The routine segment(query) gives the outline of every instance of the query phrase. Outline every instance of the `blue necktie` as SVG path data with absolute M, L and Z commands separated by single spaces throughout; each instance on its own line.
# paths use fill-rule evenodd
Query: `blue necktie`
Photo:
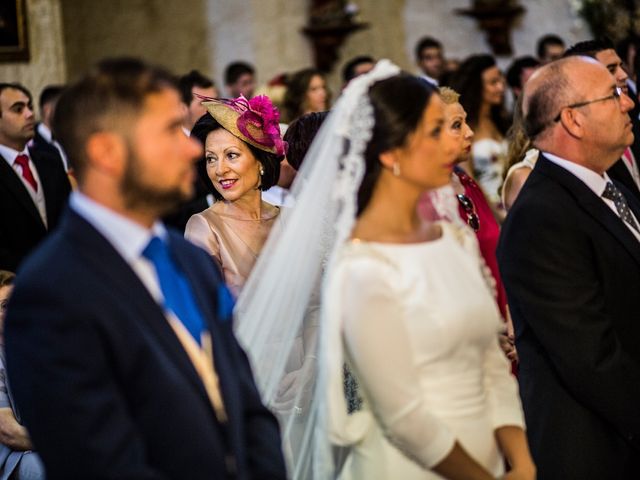
M 178 268 L 172 259 L 167 245 L 159 237 L 153 237 L 143 251 L 142 255 L 154 264 L 164 299 L 164 308 L 172 311 L 199 344 L 201 340 L 201 336 L 205 323 L 196 303 L 192 290 L 186 277 Z

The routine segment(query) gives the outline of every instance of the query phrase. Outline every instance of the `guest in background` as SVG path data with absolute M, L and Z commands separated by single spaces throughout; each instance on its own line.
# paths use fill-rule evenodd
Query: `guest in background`
M 63 85 L 49 85 L 42 90 L 39 100 L 39 105 L 41 120 L 36 126 L 34 137 L 28 147 L 33 151 L 41 152 L 60 159 L 66 172 L 70 172 L 70 168 L 66 154 L 61 146 L 54 137 L 52 131 L 52 121 L 56 104 L 60 96 L 64 89 Z
M 366 55 L 360 55 L 349 60 L 343 67 L 342 72 L 343 88 L 354 78 L 370 71 L 374 67 L 376 62 L 373 57 Z
M 307 68 L 294 73 L 288 80 L 284 104 L 285 113 L 287 122 L 290 123 L 297 118 L 306 113 L 327 111 L 329 107 L 330 95 L 326 85 L 326 81 L 323 74 L 318 70 L 311 68 Z
M 15 271 L 23 260 L 57 225 L 71 189 L 67 175 L 59 158 L 53 157 L 40 152 L 30 151 L 26 146 L 34 135 L 35 122 L 31 94 L 24 86 L 16 83 L 0 83 L 0 269 Z
M 415 48 L 415 57 L 416 63 L 420 70 L 419 76 L 434 86 L 438 86 L 444 71 L 444 54 L 441 42 L 432 37 L 427 36 L 420 39 Z
M 206 250 L 212 256 L 223 273 L 226 283 L 237 297 L 245 282 L 279 213 L 279 208 L 263 201 L 261 191 L 267 190 L 277 182 L 286 145 L 280 137 L 279 116 L 267 96 L 259 96 L 252 99 L 219 100 L 213 99 L 204 103 L 209 113 L 201 118 L 194 127 L 192 135 L 203 144 L 207 173 L 214 188 L 213 193 L 217 201 L 211 207 L 191 217 L 186 226 L 185 237 Z
M 468 173 L 478 181 L 499 220 L 503 217 L 499 191 L 502 181 L 507 146 L 505 135 L 508 128 L 508 118 L 504 108 L 505 80 L 492 56 L 483 54 L 470 56 L 462 64 L 450 82 L 450 86 L 461 95 L 460 101 L 467 115 L 467 121 L 475 133 L 474 141 L 472 146 L 471 165 L 467 163 L 463 164 Z
M 213 81 L 195 69 L 178 79 L 178 87 L 180 91 L 182 101 L 186 108 L 186 112 L 183 122 L 183 130 L 187 137 L 191 135 L 191 130 L 199 118 L 206 113 L 206 109 L 202 106 L 202 100 L 198 95 L 211 98 L 218 97 L 219 93 Z M 183 234 L 188 220 L 193 215 L 207 208 L 213 203 L 214 199 L 210 191 L 209 180 L 206 174 L 206 166 L 202 158 L 195 166 L 197 174 L 194 179 L 192 197 L 176 206 L 174 211 L 164 216 L 163 221 Z
M 0 270 L 0 478 L 19 480 L 45 480 L 44 468 L 40 459 L 36 453 L 32 451 L 33 446 L 27 430 L 19 423 L 19 416 L 10 391 L 6 376 L 3 332 L 4 326 L 4 318 L 10 294 L 13 288 L 14 274 L 4 270 Z
M 235 98 L 241 95 L 248 99 L 253 97 L 256 85 L 255 70 L 249 63 L 238 61 L 230 64 L 225 68 L 224 79 L 228 94 L 230 98 Z
M 509 67 L 506 74 L 506 81 L 512 91 L 514 100 L 517 99 L 522 91 L 523 86 L 536 69 L 540 66 L 540 62 L 532 56 L 524 56 L 515 59 Z
M 611 178 L 620 182 L 640 201 L 640 166 L 638 162 L 640 158 L 640 120 L 638 116 L 640 112 L 640 102 L 634 101 L 633 107 L 629 114 L 632 124 L 634 136 L 634 141 L 623 153 L 619 161 L 614 163 L 607 172 Z M 629 95 L 628 75 L 623 67 L 623 63 L 614 48 L 613 44 L 608 38 L 599 39 L 580 42 L 572 46 L 566 51 L 565 56 L 583 55 L 594 58 L 606 67 L 623 93 Z
M 288 145 L 286 157 L 282 161 L 280 167 L 280 173 L 277 184 L 268 190 L 263 192 L 262 197 L 266 202 L 279 207 L 292 207 L 294 204 L 294 200 L 290 195 L 290 190 L 300 168 L 305 155 L 319 128 L 329 112 L 313 112 L 304 115 L 293 121 L 286 129 L 283 138 Z
M 543 65 L 562 57 L 566 48 L 565 43 L 559 35 L 551 34 L 547 34 L 539 38 L 536 49 L 537 55 L 540 62 Z
M 633 99 L 637 94 L 637 70 L 635 69 L 636 59 L 638 55 L 640 46 L 640 37 L 636 34 L 630 34 L 623 38 L 623 39 L 616 43 L 615 48 L 616 52 L 623 62 L 623 66 L 629 77 L 627 81 L 630 88 L 630 92 L 634 95 Z
M 514 110 L 513 123 L 507 134 L 509 146 L 507 154 L 507 158 L 504 181 L 502 187 L 501 194 L 502 202 L 507 212 L 513 205 L 526 180 L 535 166 L 539 152 L 535 149 L 526 133 L 522 118 L 522 98 L 519 97 Z
M 208 77 L 197 70 L 193 70 L 178 79 L 178 84 L 183 102 L 187 108 L 187 113 L 183 125 L 186 135 L 189 136 L 192 129 L 198 119 L 206 113 L 206 109 L 201 105 L 202 99 L 197 95 L 214 98 L 219 97 L 219 93 L 213 81 Z

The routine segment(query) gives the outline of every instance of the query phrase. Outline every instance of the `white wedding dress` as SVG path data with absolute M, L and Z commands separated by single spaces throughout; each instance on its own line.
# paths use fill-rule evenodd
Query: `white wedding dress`
M 442 237 L 429 242 L 409 244 L 391 244 L 351 241 L 339 253 L 327 284 L 324 300 L 330 318 L 338 322 L 344 359 L 359 384 L 358 393 L 362 400 L 360 410 L 348 415 L 339 408 L 344 402 L 329 400 L 329 431 L 334 444 L 351 447 L 339 479 L 393 479 L 441 479 L 439 475 L 429 470 L 448 454 L 456 439 L 478 461 L 494 475 L 503 474 L 504 463 L 494 436 L 494 429 L 507 425 L 525 427 L 515 379 L 511 376 L 509 363 L 499 348 L 497 335 L 503 324 L 480 267 L 477 246 L 454 226 L 442 223 Z M 329 396 L 335 400 L 345 395 L 342 383 L 335 373 L 329 383 Z

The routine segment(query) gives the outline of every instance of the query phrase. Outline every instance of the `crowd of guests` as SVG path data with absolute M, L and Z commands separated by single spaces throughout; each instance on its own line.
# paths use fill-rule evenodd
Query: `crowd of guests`
M 19 83 L 0 83 L 0 470 L 0 478 L 181 478 L 506 479 L 634 479 L 640 442 L 640 359 L 635 346 L 640 337 L 633 292 L 640 286 L 640 104 L 636 87 L 640 40 L 593 39 L 568 47 L 554 34 L 539 40 L 535 55 L 516 58 L 504 74 L 490 54 L 473 55 L 461 61 L 447 59 L 440 41 L 426 36 L 416 44 L 414 75 L 364 54 L 344 63 L 342 92 L 330 92 L 324 73 L 312 68 L 285 74 L 258 88 L 254 66 L 244 62 L 230 63 L 224 74 L 224 91 L 197 69 L 179 77 L 133 58 L 105 59 L 72 86 L 50 85 L 40 93 L 38 123 L 31 92 Z M 260 305 L 255 321 L 275 331 L 295 299 L 308 303 L 292 321 L 291 345 L 267 337 L 237 333 L 242 315 L 233 306 Z

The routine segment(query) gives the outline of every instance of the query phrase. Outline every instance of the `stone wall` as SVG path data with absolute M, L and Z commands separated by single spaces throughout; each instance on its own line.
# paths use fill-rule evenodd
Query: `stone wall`
M 0 64 L 0 80 L 20 80 L 37 95 L 44 85 L 75 78 L 101 57 L 123 54 L 141 56 L 150 61 L 163 64 L 179 74 L 195 68 L 214 77 L 220 87 L 225 66 L 233 60 L 244 60 L 256 65 L 259 83 L 266 82 L 277 74 L 310 66 L 313 62 L 310 42 L 301 31 L 307 20 L 308 0 L 182 0 L 178 2 L 161 0 L 28 0 L 30 41 L 32 57 L 31 63 Z M 414 70 L 413 47 L 420 37 L 429 34 L 441 39 L 449 57 L 462 58 L 472 53 L 490 51 L 482 32 L 474 20 L 453 14 L 453 9 L 470 6 L 470 0 L 354 0 L 360 9 L 360 20 L 370 24 L 370 28 L 356 33 L 348 38 L 340 51 L 340 57 L 329 79 L 331 88 L 337 93 L 341 85 L 340 71 L 345 62 L 355 55 L 369 54 L 377 58 L 389 58 L 406 69 Z M 547 32 L 559 33 L 570 44 L 589 37 L 589 31 L 570 9 L 569 0 L 521 0 L 528 10 L 511 31 L 516 56 L 533 52 L 537 38 Z M 499 63 L 505 67 L 512 58 L 499 58 Z
M 0 81 L 7 82 L 17 81 L 23 84 L 33 93 L 35 104 L 43 87 L 49 84 L 66 82 L 65 51 L 62 36 L 62 24 L 60 0 L 28 0 L 27 5 L 29 40 L 31 58 L 29 62 L 0 63 Z
M 177 1 L 155 0 L 62 0 L 68 78 L 73 79 L 83 72 L 97 60 L 107 56 L 128 55 L 139 56 L 151 62 L 163 65 L 178 73 L 186 72 L 195 67 L 208 74 L 213 73 L 209 42 L 210 34 L 207 21 L 206 0 L 185 0 Z
M 448 57 L 462 59 L 473 53 L 491 53 L 483 31 L 479 29 L 474 19 L 457 15 L 453 11 L 457 8 L 468 8 L 472 3 L 468 0 L 405 0 L 404 23 L 407 32 L 405 48 L 413 63 L 414 56 L 413 50 L 419 39 L 426 34 L 441 39 Z M 535 46 L 538 38 L 547 33 L 555 33 L 561 36 L 569 45 L 590 38 L 590 32 L 584 23 L 572 12 L 569 0 L 521 0 L 520 4 L 528 10 L 515 23 L 511 36 L 514 56 L 535 55 Z M 507 66 L 513 57 L 502 57 L 497 59 L 502 66 Z

